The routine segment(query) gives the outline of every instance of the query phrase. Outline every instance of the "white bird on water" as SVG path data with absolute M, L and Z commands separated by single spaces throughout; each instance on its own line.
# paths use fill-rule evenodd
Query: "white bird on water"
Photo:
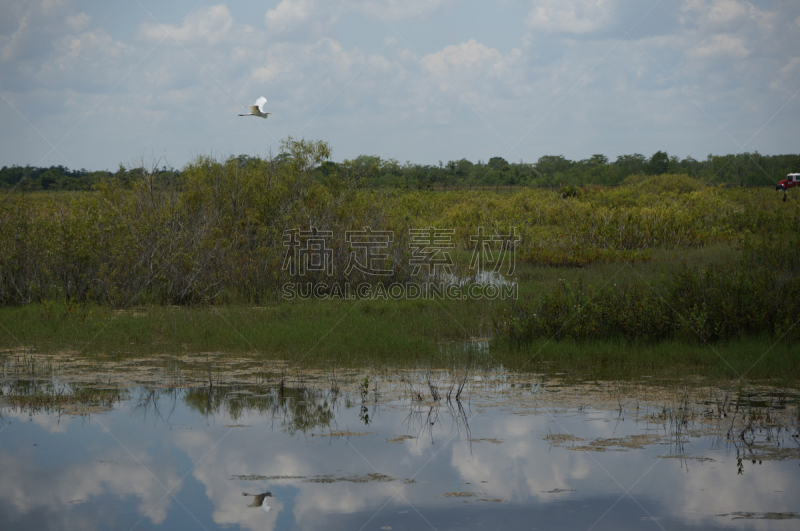
M 256 116 L 261 117 L 266 119 L 272 113 L 264 112 L 264 106 L 268 100 L 264 97 L 259 97 L 256 101 L 254 105 L 248 106 L 251 111 L 247 114 L 239 114 L 239 116 Z

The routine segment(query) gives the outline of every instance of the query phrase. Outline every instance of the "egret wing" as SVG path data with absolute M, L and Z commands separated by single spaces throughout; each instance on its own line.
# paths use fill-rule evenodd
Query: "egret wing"
M 261 97 L 256 100 L 256 101 L 255 105 L 262 114 L 264 111 L 264 106 L 267 102 L 267 100 L 265 97 Z

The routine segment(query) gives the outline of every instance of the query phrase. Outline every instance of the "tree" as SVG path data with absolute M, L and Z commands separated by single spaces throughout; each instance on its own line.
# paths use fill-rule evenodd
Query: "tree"
M 632 174 L 639 174 L 644 172 L 647 164 L 647 160 L 645 155 L 636 153 L 638 154 L 626 155 L 619 155 L 613 164 L 619 168 L 620 176 L 620 180 Z
M 555 156 L 547 155 L 539 158 L 534 167 L 535 169 L 541 176 L 550 178 L 554 176 L 558 173 L 567 171 L 571 167 L 572 162 L 566 159 L 561 155 Z
M 61 174 L 57 168 L 51 168 L 41 175 L 39 179 L 40 185 L 43 190 L 48 190 L 54 185 L 58 184 L 61 178 Z
M 381 170 L 381 159 L 376 156 L 361 155 L 353 160 L 345 159 L 339 166 L 339 172 L 342 178 L 351 182 L 355 182 L 373 185 L 379 179 Z
M 489 159 L 488 165 L 490 170 L 501 171 L 507 171 L 509 168 L 509 163 L 502 157 L 493 157 Z
M 289 155 L 289 159 L 296 170 L 305 173 L 309 172 L 331 157 L 331 150 L 328 144 L 323 141 L 308 141 L 304 139 L 297 140 L 290 136 L 280 142 L 281 154 L 285 153 Z
M 608 164 L 608 158 L 605 156 L 601 154 L 595 154 L 589 159 L 590 163 L 591 163 L 595 165 L 599 165 L 603 166 Z
M 648 162 L 647 167 L 648 174 L 656 175 L 660 175 L 668 172 L 670 161 L 668 154 L 662 151 L 654 153 Z

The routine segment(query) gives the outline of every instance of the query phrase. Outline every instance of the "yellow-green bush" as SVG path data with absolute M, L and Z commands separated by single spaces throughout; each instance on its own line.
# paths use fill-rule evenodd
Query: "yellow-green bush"
M 0 204 L 0 305 L 15 304 L 58 298 L 121 306 L 147 301 L 168 304 L 187 304 L 233 301 L 256 302 L 278 296 L 290 273 L 286 269 L 286 231 L 316 229 L 330 231 L 329 245 L 336 265 L 331 278 L 323 272 L 310 272 L 305 282 L 378 282 L 383 279 L 355 272 L 348 276 L 343 271 L 353 250 L 345 238 L 347 231 L 366 229 L 389 231 L 394 235 L 383 267 L 393 270 L 392 281 L 411 281 L 409 229 L 452 229 L 453 260 L 467 260 L 479 227 L 485 235 L 509 236 L 514 230 L 519 237 L 517 256 L 531 264 L 549 266 L 584 266 L 595 262 L 648 260 L 653 248 L 698 247 L 717 242 L 737 242 L 752 235 L 799 232 L 800 212 L 797 201 L 781 202 L 772 190 L 710 187 L 681 174 L 631 178 L 625 185 L 616 188 L 586 187 L 568 197 L 548 189 L 523 189 L 507 195 L 481 191 L 411 191 L 359 188 L 359 173 L 316 170 L 331 154 L 326 143 L 288 138 L 282 144 L 282 154 L 274 159 L 233 157 L 223 161 L 200 156 L 182 170 L 180 182 L 159 182 L 156 171 L 143 173 L 128 187 L 114 181 L 103 181 L 93 193 L 8 194 Z

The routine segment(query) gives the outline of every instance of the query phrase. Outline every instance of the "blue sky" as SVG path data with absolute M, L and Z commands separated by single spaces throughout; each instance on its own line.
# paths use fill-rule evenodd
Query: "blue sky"
M 200 154 L 213 156 L 278 154 L 280 140 L 290 136 L 327 141 L 337 161 L 365 154 L 424 164 L 465 158 L 474 162 L 500 155 L 511 161 L 535 162 L 541 155 L 563 155 L 571 159 L 664 151 L 680 157 L 758 151 L 765 154 L 800 153 L 800 2 L 793 0 L 756 1 L 718 0 L 283 0 L 220 3 L 192 0 L 3 0 L 0 15 L 0 165 L 64 165 L 72 168 L 111 169 L 155 158 L 179 168 Z M 236 116 L 263 94 L 272 115 L 266 120 Z

